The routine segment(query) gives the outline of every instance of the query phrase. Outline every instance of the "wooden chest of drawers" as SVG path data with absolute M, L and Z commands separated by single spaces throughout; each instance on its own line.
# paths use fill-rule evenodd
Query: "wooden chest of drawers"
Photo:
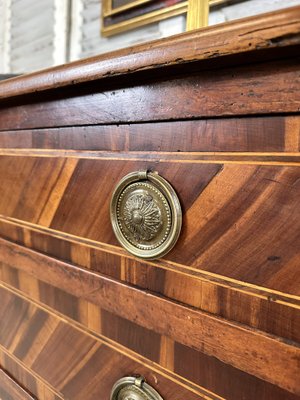
M 300 394 L 299 364 L 300 306 L 299 250 L 300 246 L 300 167 L 299 163 L 300 127 L 300 7 L 194 32 L 0 82 L 0 252 L 1 279 L 0 336 L 0 399 L 36 399 L 107 400 L 116 381 L 127 376 L 141 376 L 166 400 L 224 399 L 229 400 L 296 400 Z M 161 258 L 149 261 L 133 256 L 119 245 L 112 228 L 109 208 L 114 187 L 128 172 L 155 171 L 170 183 L 178 195 L 182 210 L 182 229 L 175 247 Z

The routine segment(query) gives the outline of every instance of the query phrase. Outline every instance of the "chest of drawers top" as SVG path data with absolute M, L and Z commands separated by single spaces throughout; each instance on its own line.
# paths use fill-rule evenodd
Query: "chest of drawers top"
M 0 83 L 1 130 L 98 124 L 113 124 L 134 122 L 246 115 L 252 114 L 291 113 L 299 110 L 292 87 L 287 92 L 282 70 L 293 75 L 293 65 L 299 53 L 299 8 L 295 7 L 283 11 L 250 18 L 187 33 L 107 54 L 36 72 L 5 81 Z M 18 104 L 22 105 L 22 110 L 18 108 Z

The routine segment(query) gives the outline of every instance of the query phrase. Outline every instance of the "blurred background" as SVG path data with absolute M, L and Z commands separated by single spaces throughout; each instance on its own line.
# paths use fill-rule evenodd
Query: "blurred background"
M 109 37 L 101 37 L 101 0 L 0 0 L 0 74 L 18 74 L 32 71 L 99 54 L 144 42 L 184 32 L 186 23 L 184 14 Z M 291 6 L 300 4 L 300 0 L 246 0 L 226 3 L 211 10 L 209 20 L 210 25 Z

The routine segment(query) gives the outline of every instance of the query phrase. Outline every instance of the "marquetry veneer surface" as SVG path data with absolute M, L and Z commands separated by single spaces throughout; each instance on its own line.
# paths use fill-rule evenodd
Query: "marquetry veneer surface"
M 33 400 L 33 397 L 28 393 L 21 388 L 3 369 L 0 369 L 0 396 L 1 400 Z
M 115 381 L 126 375 L 143 374 L 166 400 L 238 400 L 297 400 L 300 395 L 300 290 L 300 214 L 299 209 L 300 187 L 300 67 L 300 6 L 272 14 L 184 35 L 36 73 L 0 83 L 0 339 L 1 389 L 10 395 L 16 391 L 41 400 L 65 399 L 106 400 Z M 115 186 L 125 174 L 138 170 L 156 171 L 171 183 L 179 197 L 183 212 L 183 228 L 177 244 L 163 259 L 152 261 L 138 260 L 121 248 L 112 231 L 109 215 L 110 198 Z

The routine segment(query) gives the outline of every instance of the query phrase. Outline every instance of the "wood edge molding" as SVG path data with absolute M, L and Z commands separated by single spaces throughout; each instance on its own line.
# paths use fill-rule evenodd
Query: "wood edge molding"
M 286 47 L 300 43 L 300 5 L 290 8 L 249 18 L 239 20 L 173 36 L 168 38 L 86 59 L 65 65 L 50 68 L 0 82 L 0 100 L 22 95 L 58 88 L 85 82 L 147 70 L 153 70 L 172 65 L 177 65 L 214 58 L 219 58 L 230 54 L 247 53 L 265 49 Z M 259 36 L 254 34 L 259 31 Z
M 251 297 L 255 297 L 280 304 L 300 310 L 300 296 L 287 293 L 242 281 L 221 275 L 207 271 L 194 268 L 177 263 L 164 260 L 160 260 L 159 264 L 153 261 L 148 260 L 144 260 L 143 263 L 148 264 L 154 267 L 172 271 L 180 274 L 189 276 L 209 283 L 213 285 L 224 287 L 230 290 L 243 293 Z M 132 256 L 120 247 L 115 246 L 95 241 L 56 230 L 6 216 L 0 215 L 0 222 L 19 227 L 27 231 L 33 231 L 72 243 L 80 246 L 87 247 L 98 250 L 102 252 L 115 255 L 119 257 L 125 257 L 129 259 L 136 260 L 135 256 Z M 0 237 L 0 242 L 12 243 L 11 241 Z M 26 250 L 37 251 L 32 249 L 27 248 Z M 25 248 L 21 244 L 19 248 Z M 140 263 L 141 260 L 137 259 Z M 19 245 L 14 243 L 18 247 Z
M 103 150 L 81 150 L 65 149 L 21 148 L 0 148 L 0 155 L 16 155 L 21 156 L 25 155 L 32 156 L 40 155 L 42 156 L 65 157 L 70 155 L 74 155 L 78 158 L 88 158 L 91 154 L 91 157 L 98 158 L 116 156 L 120 155 L 121 158 L 126 156 L 130 157 L 130 153 L 134 155 L 134 157 L 149 155 L 153 157 L 156 156 L 162 156 L 164 157 L 173 156 L 178 159 L 189 157 L 212 156 L 210 157 L 229 156 L 236 157 L 234 156 L 257 157 L 261 156 L 268 157 L 274 157 L 299 156 L 299 152 L 295 151 L 285 152 L 272 152 L 268 151 L 264 152 L 242 151 L 187 151 L 182 151 L 178 152 L 174 151 L 129 151 L 117 151 L 113 150 L 109 151 Z M 52 130 L 57 128 L 48 128 Z M 2 133 L 8 131 L 0 131 Z
M 223 362 L 293 393 L 298 393 L 299 385 L 296 378 L 300 356 L 300 350 L 297 343 L 239 324 L 224 319 L 195 309 L 120 282 L 106 276 L 80 268 L 32 251 L 18 248 L 17 257 L 15 263 L 16 268 L 35 276 L 36 279 L 43 281 L 82 300 L 90 302 L 105 310 L 135 323 L 147 329 L 151 329 L 161 335 L 168 336 L 173 340 L 210 356 L 216 357 Z M 157 318 L 156 314 L 165 313 L 168 317 L 168 325 Z M 69 284 L 68 279 L 72 279 L 72 285 Z M 249 354 L 257 354 L 254 358 Z M 143 303 L 143 309 L 139 305 Z M 232 348 L 232 342 L 236 343 Z M 3 285 L 7 284 L 3 281 Z
M 53 150 L 37 149 L 0 149 L 0 156 L 29 157 L 52 158 L 65 158 L 80 159 L 97 160 L 120 161 L 147 161 L 165 163 L 169 162 L 176 163 L 234 164 L 257 165 L 266 165 L 279 166 L 283 165 L 290 166 L 300 166 L 300 152 L 276 152 L 272 153 L 242 152 L 163 152 L 148 151 L 150 152 L 136 151 L 125 152 L 119 151 L 112 152 L 106 151 L 91 151 L 61 150 L 57 149 Z
M 62 322 L 72 326 L 75 329 L 112 349 L 136 362 L 145 366 L 150 370 L 161 375 L 177 384 L 194 393 L 201 396 L 204 400 L 227 400 L 222 397 L 195 383 L 190 381 L 183 377 L 167 369 L 156 363 L 151 361 L 137 353 L 106 337 L 65 315 L 53 310 L 52 308 L 41 302 L 33 299 L 14 287 L 0 281 L 0 287 L 1 287 L 29 303 L 51 315 Z M 42 381 L 49 385 L 45 380 L 33 371 L 11 353 L 2 345 L 0 343 L 0 350 L 1 350 Z M 57 393 L 54 388 L 50 386 L 55 393 Z

